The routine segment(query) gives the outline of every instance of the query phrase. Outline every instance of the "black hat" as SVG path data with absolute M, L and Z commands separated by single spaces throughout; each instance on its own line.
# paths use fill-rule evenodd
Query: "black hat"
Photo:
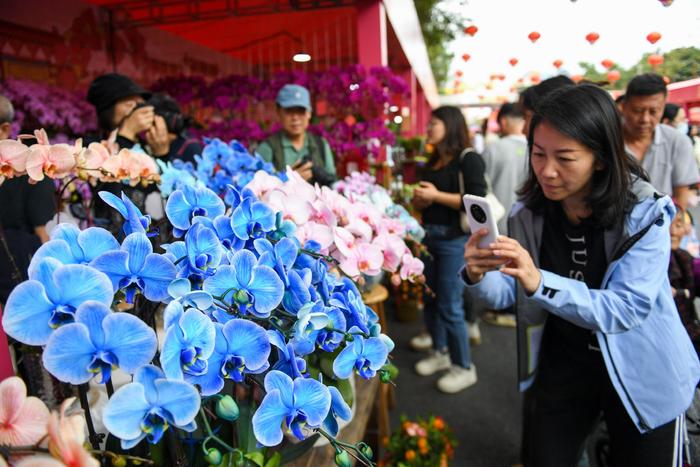
M 108 108 L 123 98 L 136 95 L 142 96 L 144 99 L 148 99 L 152 94 L 141 87 L 128 77 L 117 73 L 110 73 L 99 76 L 93 80 L 87 94 L 87 99 L 96 109 L 98 113 Z

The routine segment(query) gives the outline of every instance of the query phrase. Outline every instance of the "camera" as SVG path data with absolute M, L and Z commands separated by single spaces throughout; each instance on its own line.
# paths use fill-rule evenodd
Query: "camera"
M 473 203 L 470 207 L 470 212 L 472 216 L 477 222 L 481 224 L 485 223 L 487 218 L 486 214 L 482 208 L 478 205 Z

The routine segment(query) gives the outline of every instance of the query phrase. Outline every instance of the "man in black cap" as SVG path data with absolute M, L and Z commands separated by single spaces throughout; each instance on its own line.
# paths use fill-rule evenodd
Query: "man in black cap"
M 117 141 L 120 148 L 132 148 L 138 141 L 138 135 L 145 132 L 150 154 L 155 157 L 164 156 L 169 153 L 169 144 L 167 127 L 164 119 L 156 115 L 153 107 L 144 103 L 152 94 L 141 87 L 128 77 L 117 73 L 109 73 L 97 77 L 91 84 L 86 99 L 97 109 L 98 123 L 102 138 L 107 138 L 113 130 L 118 130 Z

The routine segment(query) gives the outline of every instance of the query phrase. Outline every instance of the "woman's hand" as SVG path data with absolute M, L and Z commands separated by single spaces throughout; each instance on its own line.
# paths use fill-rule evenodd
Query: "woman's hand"
M 419 182 L 419 186 L 414 189 L 414 200 L 427 206 L 433 203 L 438 194 L 440 193 L 435 186 L 435 185 L 429 182 L 421 181 L 423 182 Z
M 483 228 L 472 234 L 465 246 L 465 250 L 464 257 L 466 265 L 466 273 L 469 279 L 473 283 L 480 282 L 486 272 L 497 270 L 506 262 L 506 260 L 496 257 L 491 248 L 483 249 L 479 247 L 479 241 L 488 233 L 488 229 Z
M 120 135 L 132 141 L 136 141 L 136 138 L 139 133 L 146 131 L 153 127 L 155 115 L 153 106 L 145 106 L 136 109 L 124 119 L 119 130 L 119 135 Z
M 522 247 L 517 240 L 504 236 L 499 236 L 496 242 L 490 245 L 493 255 L 505 261 L 503 266 L 500 270 L 502 273 L 513 277 L 518 280 L 525 292 L 529 295 L 535 294 L 541 282 L 541 274 L 538 268 L 536 268 L 529 252 Z
M 146 141 L 151 149 L 153 157 L 163 157 L 168 156 L 170 148 L 170 141 L 166 121 L 160 116 L 155 114 L 153 125 L 146 131 Z

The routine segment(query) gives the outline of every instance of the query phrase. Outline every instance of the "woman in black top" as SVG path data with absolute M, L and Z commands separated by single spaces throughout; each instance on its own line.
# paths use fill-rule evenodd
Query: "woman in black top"
M 476 370 L 470 359 L 469 344 L 463 306 L 463 285 L 457 274 L 463 266 L 461 258 L 464 246 L 468 237 L 461 229 L 459 211 L 464 210 L 460 190 L 460 172 L 463 180 L 465 194 L 484 196 L 487 190 L 484 177 L 485 165 L 479 154 L 469 150 L 469 135 L 464 117 L 457 107 L 444 106 L 433 111 L 427 130 L 427 142 L 435 148 L 413 199 L 415 207 L 421 210 L 426 237 L 424 242 L 432 258 L 426 262 L 425 273 L 428 285 L 436 295 L 426 298 L 425 309 L 425 322 L 433 342 L 433 350 L 430 356 L 418 362 L 415 367 L 418 374 L 426 376 L 441 370 L 450 370 L 436 382 L 439 390 L 448 393 L 456 393 L 476 383 Z

